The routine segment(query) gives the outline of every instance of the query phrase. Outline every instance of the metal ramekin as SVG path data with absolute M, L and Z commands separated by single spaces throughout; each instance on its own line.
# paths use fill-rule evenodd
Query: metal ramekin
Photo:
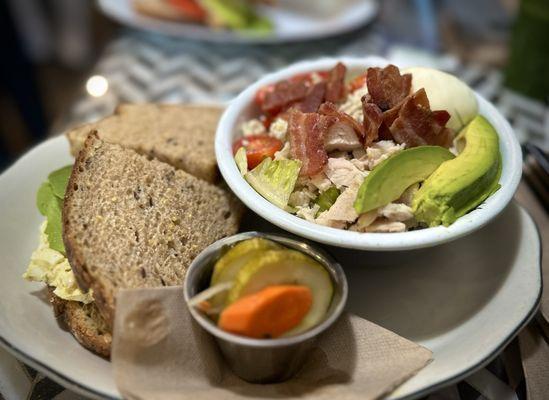
M 297 336 L 269 339 L 253 339 L 229 333 L 220 329 L 207 317 L 193 307 L 188 307 L 195 321 L 215 338 L 225 360 L 234 373 L 246 381 L 258 383 L 280 382 L 291 378 L 302 366 L 309 352 L 313 347 L 317 338 L 334 323 L 343 311 L 347 299 L 348 291 L 347 280 L 341 267 L 334 259 L 321 250 L 306 243 L 285 236 L 255 232 L 245 232 L 218 241 L 208 247 L 197 256 L 188 269 L 184 284 L 184 296 L 187 301 L 208 286 L 215 262 L 226 247 L 246 239 L 257 237 L 262 237 L 279 243 L 285 246 L 302 252 L 310 256 L 323 265 L 329 273 L 334 285 L 334 294 L 325 320 L 311 329 Z

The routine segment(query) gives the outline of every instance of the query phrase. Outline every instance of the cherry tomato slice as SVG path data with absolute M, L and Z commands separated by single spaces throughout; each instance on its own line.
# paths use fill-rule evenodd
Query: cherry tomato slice
M 253 169 L 264 159 L 268 157 L 273 157 L 275 153 L 282 148 L 283 144 L 280 140 L 266 135 L 255 135 L 238 139 L 233 145 L 233 154 L 236 154 L 239 148 L 244 147 L 246 151 L 248 166 L 249 169 Z
M 367 80 L 367 74 L 365 73 L 358 76 L 352 80 L 349 84 L 349 91 L 352 92 L 366 86 Z
M 199 21 L 204 21 L 206 17 L 206 13 L 204 9 L 194 0 L 169 0 L 170 4 L 175 7 L 179 9 L 188 17 L 194 20 Z

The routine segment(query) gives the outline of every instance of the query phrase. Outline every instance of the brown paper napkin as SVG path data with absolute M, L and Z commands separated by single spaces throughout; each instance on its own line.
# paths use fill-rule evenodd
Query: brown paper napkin
M 375 399 L 389 393 L 428 364 L 431 359 L 431 351 L 361 318 L 344 314 L 331 330 L 322 336 L 303 368 L 296 377 L 284 383 L 261 385 L 248 383 L 238 378 L 226 367 L 213 338 L 198 326 L 193 320 L 184 301 L 182 287 L 149 289 L 123 290 L 117 294 L 117 309 L 115 321 L 112 360 L 116 383 L 123 396 L 128 399 L 194 399 L 290 398 L 295 397 L 321 399 Z

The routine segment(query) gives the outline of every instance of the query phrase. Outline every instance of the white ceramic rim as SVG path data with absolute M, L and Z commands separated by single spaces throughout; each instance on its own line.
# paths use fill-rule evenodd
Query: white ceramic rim
M 503 170 L 500 180 L 501 188 L 477 208 L 459 219 L 447 228 L 442 226 L 401 233 L 360 233 L 323 226 L 306 221 L 275 206 L 255 191 L 241 175 L 234 161 L 232 152 L 233 132 L 237 127 L 240 115 L 249 105 L 258 89 L 267 84 L 274 83 L 300 73 L 330 69 L 339 61 L 343 62 L 349 70 L 364 69 L 370 66 L 385 66 L 390 62 L 380 57 L 355 58 L 351 57 L 338 57 L 299 62 L 277 72 L 267 75 L 250 86 L 232 100 L 222 116 L 216 132 L 215 149 L 218 166 L 227 184 L 246 206 L 265 219 L 285 230 L 309 239 L 334 246 L 364 250 L 389 251 L 414 249 L 428 247 L 448 242 L 471 233 L 483 226 L 499 214 L 511 200 L 519 184 L 522 173 L 522 153 L 520 145 L 510 125 L 494 106 L 476 92 L 480 113 L 497 126 L 503 163 Z

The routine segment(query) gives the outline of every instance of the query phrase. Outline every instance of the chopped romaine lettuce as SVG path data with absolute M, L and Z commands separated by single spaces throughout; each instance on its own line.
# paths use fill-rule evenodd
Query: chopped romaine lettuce
M 248 171 L 248 165 L 247 160 L 246 151 L 244 147 L 240 147 L 236 153 L 234 157 L 235 161 L 240 172 L 243 177 Z
M 260 194 L 272 203 L 283 209 L 287 206 L 290 195 L 293 191 L 301 166 L 301 162 L 297 160 L 276 160 L 274 161 L 270 158 L 266 158 L 256 167 L 245 175 L 245 178 L 252 187 Z

